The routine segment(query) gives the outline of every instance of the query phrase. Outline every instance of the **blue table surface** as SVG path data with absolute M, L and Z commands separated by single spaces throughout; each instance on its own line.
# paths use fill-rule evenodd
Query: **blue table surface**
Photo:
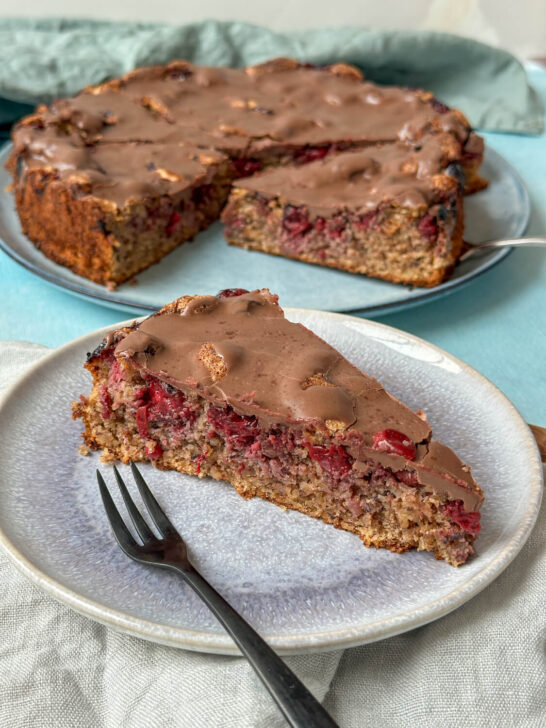
M 528 422 L 546 426 L 546 248 L 528 248 L 516 250 L 496 267 L 458 292 L 423 305 L 381 317 L 382 322 L 414 334 L 437 345 L 465 361 L 486 376 L 508 396 Z M 25 340 L 55 347 L 93 330 L 129 318 L 128 314 L 80 299 L 52 286 L 21 267 L 4 254 L 0 252 L 1 310 L 0 339 Z M 486 133 L 486 142 L 514 165 L 524 179 L 531 196 L 532 212 L 528 233 L 546 234 L 546 136 L 528 136 Z M 546 104 L 546 70 L 529 72 L 531 82 Z

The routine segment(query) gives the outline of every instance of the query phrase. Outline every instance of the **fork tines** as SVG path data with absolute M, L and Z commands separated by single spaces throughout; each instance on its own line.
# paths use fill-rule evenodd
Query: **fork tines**
M 132 558 L 143 561 L 146 555 L 150 555 L 150 548 L 174 539 L 182 541 L 180 536 L 158 503 L 135 464 L 131 461 L 130 466 L 139 491 L 150 516 L 160 535 L 160 539 L 154 534 L 139 510 L 130 494 L 124 481 L 115 464 L 113 469 L 120 492 L 135 529 L 143 545 L 137 542 L 127 527 L 120 513 L 111 496 L 102 474 L 97 470 L 97 478 L 102 499 L 107 516 L 117 541 L 125 553 Z

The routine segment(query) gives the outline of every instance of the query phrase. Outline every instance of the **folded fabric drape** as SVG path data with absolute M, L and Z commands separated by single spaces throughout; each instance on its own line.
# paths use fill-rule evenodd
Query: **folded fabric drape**
M 484 130 L 537 134 L 543 130 L 541 103 L 529 84 L 523 65 L 509 53 L 466 38 L 428 31 L 395 31 L 353 27 L 340 27 L 282 33 L 240 22 L 207 21 L 180 26 L 158 24 L 50 19 L 0 19 L 0 123 L 6 124 L 30 111 L 29 105 L 76 93 L 85 86 L 118 76 L 136 67 L 182 58 L 201 64 L 243 66 L 279 56 L 290 56 L 319 65 L 339 61 L 353 63 L 362 69 L 368 78 L 379 83 L 418 86 L 431 90 L 444 102 L 462 109 L 474 126 Z

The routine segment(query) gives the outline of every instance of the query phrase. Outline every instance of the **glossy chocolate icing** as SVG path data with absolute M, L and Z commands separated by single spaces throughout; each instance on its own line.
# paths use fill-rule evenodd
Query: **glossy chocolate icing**
M 134 142 L 177 143 L 210 148 L 222 146 L 217 137 L 196 127 L 186 127 L 176 123 L 172 115 L 167 112 L 160 113 L 145 105 L 145 100 L 151 101 L 150 97 L 136 98 L 129 94 L 111 89 L 105 89 L 99 93 L 84 92 L 73 98 L 59 100 L 43 111 L 42 117 L 44 125 L 67 130 L 67 125 L 73 128 L 73 136 L 82 137 L 87 143 Z M 242 149 L 247 143 L 241 138 L 237 138 L 229 146 Z
M 431 431 L 427 423 L 384 389 L 379 382 L 354 367 L 334 349 L 302 325 L 289 322 L 269 291 L 255 291 L 231 298 L 196 297 L 178 314 L 170 307 L 150 317 L 129 333 L 116 345 L 115 354 L 119 358 L 132 360 L 140 369 L 186 392 L 194 392 L 220 406 L 228 404 L 239 414 L 254 415 L 266 427 L 282 424 L 310 425 L 336 433 L 358 463 L 374 462 L 395 471 L 406 470 L 416 473 L 419 485 L 452 499 L 462 499 L 467 510 L 475 510 L 482 502 L 481 491 L 455 455 L 445 446 L 430 441 Z M 410 462 L 403 457 L 373 449 L 373 434 L 386 428 L 401 431 L 418 446 L 416 459 Z M 216 379 L 200 354 L 205 344 L 222 363 L 222 376 Z
M 322 216 L 326 217 L 344 208 L 360 211 L 364 214 L 384 203 L 413 208 L 426 208 L 439 199 L 439 187 L 433 176 L 442 174 L 446 166 L 442 143 L 432 136 L 415 149 L 401 143 L 371 147 L 356 151 L 346 152 L 301 166 L 286 166 L 264 172 L 235 182 L 235 187 L 259 193 L 268 198 L 281 197 L 283 203 L 306 207 L 310 217 Z M 444 177 L 442 181 L 443 188 L 456 188 L 457 184 Z
M 340 64 L 322 69 L 309 67 L 287 58 L 244 69 L 200 67 L 181 61 L 162 66 L 140 69 L 120 79 L 88 89 L 72 98 L 59 100 L 18 124 L 13 133 L 14 147 L 20 164 L 36 167 L 46 159 L 49 167 L 64 174 L 67 166 L 85 172 L 96 168 L 90 161 L 97 158 L 97 151 L 86 153 L 82 146 L 88 146 L 119 161 L 109 166 L 101 182 L 101 194 L 114 201 L 127 199 L 127 175 L 117 176 L 116 169 L 120 168 L 138 177 L 141 171 L 128 167 L 126 146 L 131 144 L 129 156 L 133 155 L 136 143 L 163 145 L 172 166 L 176 156 L 185 157 L 174 145 L 207 148 L 226 153 L 233 159 L 254 157 L 271 152 L 278 155 L 295 153 L 308 146 L 346 147 L 400 141 L 413 143 L 432 135 L 447 135 L 456 149 L 454 159 L 461 159 L 466 145 L 473 136 L 463 115 L 436 102 L 430 93 L 398 87 L 381 87 L 363 80 L 356 68 Z M 145 190 L 149 188 L 150 177 L 143 180 Z M 421 193 L 414 191 L 414 203 Z
M 289 59 L 278 59 L 268 63 L 246 69 L 199 67 L 189 63 L 175 62 L 169 66 L 137 70 L 114 84 L 116 90 L 138 104 L 144 104 L 158 115 L 174 123 L 208 132 L 218 137 L 245 137 L 258 142 L 258 147 L 276 142 L 307 144 L 365 140 L 371 142 L 400 140 L 415 141 L 429 128 L 453 134 L 462 144 L 468 139 L 469 125 L 460 112 L 435 104 L 432 94 L 402 87 L 381 87 L 364 80 L 356 69 L 340 64 L 333 70 L 307 67 Z M 100 94 L 95 94 L 96 103 L 100 104 Z
M 217 164 L 228 161 L 226 156 L 214 150 L 180 145 L 175 143 L 149 144 L 130 143 L 118 144 L 87 145 L 76 138 L 58 135 L 54 129 L 47 128 L 41 134 L 32 136 L 28 142 L 29 155 L 26 161 L 27 168 L 55 168 L 57 178 L 72 182 L 81 188 L 81 194 L 92 194 L 122 207 L 131 199 L 137 200 L 164 195 L 177 195 L 196 186 L 212 182 Z

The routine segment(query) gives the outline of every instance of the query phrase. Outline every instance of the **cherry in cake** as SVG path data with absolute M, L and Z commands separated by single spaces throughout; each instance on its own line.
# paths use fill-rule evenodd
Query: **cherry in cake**
M 75 404 L 74 417 L 83 419 L 85 445 L 102 452 L 105 460 L 152 461 L 158 468 L 229 481 L 244 498 L 258 496 L 357 534 L 365 544 L 401 552 L 414 549 L 427 550 L 454 566 L 462 565 L 474 552 L 474 541 L 480 529 L 480 507 L 484 496 L 468 469 L 449 448 L 433 439 L 429 424 L 391 395 L 374 379 L 361 372 L 306 327 L 287 321 L 275 297 L 266 290 L 246 292 L 242 289 L 230 289 L 217 296 L 184 296 L 144 321 L 109 334 L 88 358 L 86 367 L 93 377 L 92 392 Z

